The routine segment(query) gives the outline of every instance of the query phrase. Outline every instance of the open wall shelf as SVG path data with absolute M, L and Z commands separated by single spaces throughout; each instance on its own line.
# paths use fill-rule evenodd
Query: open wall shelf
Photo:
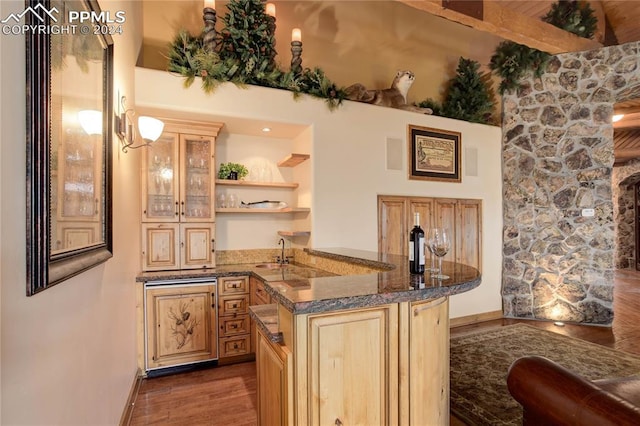
M 295 189 L 300 185 L 298 183 L 278 182 L 269 182 L 249 181 L 237 180 L 219 179 L 215 181 L 216 185 L 227 186 L 251 187 L 276 188 L 288 188 Z
M 277 213 L 305 213 L 310 212 L 310 208 L 286 208 L 280 209 L 258 208 L 216 208 L 216 213 L 235 213 L 254 214 Z
M 293 167 L 297 165 L 310 158 L 310 154 L 301 154 L 293 153 L 288 156 L 277 164 L 279 168 L 280 167 Z
M 278 231 L 278 235 L 285 237 L 307 237 L 311 235 L 310 231 Z

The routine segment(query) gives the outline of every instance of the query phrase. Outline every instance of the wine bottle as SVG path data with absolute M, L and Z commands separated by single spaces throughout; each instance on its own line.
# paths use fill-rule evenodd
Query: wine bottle
M 423 274 L 425 270 L 424 232 L 420 226 L 420 221 L 419 212 L 414 212 L 414 226 L 410 232 L 409 239 L 409 270 L 411 274 Z

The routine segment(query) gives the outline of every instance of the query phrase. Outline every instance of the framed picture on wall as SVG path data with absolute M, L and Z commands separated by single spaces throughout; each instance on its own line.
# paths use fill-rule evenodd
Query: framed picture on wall
M 414 180 L 423 180 L 461 182 L 461 132 L 409 125 L 408 130 L 408 167 L 409 171 L 408 178 Z

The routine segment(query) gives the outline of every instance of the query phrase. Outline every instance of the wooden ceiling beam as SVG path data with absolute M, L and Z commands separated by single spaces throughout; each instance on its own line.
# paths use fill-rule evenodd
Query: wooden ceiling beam
M 640 113 L 636 112 L 625 113 L 624 117 L 620 120 L 614 123 L 613 124 L 614 130 L 623 130 L 636 129 L 640 129 Z M 616 113 L 622 113 L 617 111 L 616 111 Z
M 640 158 L 640 148 L 630 148 L 626 149 L 614 149 L 614 160 L 616 166 L 630 160 Z
M 594 12 L 594 15 L 597 19 L 597 26 L 593 38 L 600 43 L 604 44 L 606 29 L 606 16 L 602 2 L 599 0 L 590 0 L 588 2 Z
M 480 31 L 487 32 L 511 41 L 552 54 L 582 51 L 600 48 L 602 45 L 596 41 L 579 37 L 569 32 L 560 29 L 537 18 L 532 18 L 503 6 L 498 2 L 487 0 L 482 1 L 482 20 L 443 6 L 447 4 L 466 0 L 396 0 L 411 7 L 464 25 Z

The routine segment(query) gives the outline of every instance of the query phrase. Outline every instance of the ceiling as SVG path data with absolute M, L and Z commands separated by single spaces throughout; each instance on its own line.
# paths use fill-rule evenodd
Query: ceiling
M 605 0 L 589 2 L 598 20 L 598 25 L 593 40 L 584 39 L 549 25 L 541 20 L 557 0 L 489 0 L 468 2 L 455 0 L 423 0 L 419 2 L 411 0 L 397 0 L 417 9 L 460 23 L 481 31 L 488 32 L 506 39 L 554 54 L 595 49 L 604 46 L 618 45 L 640 40 L 640 0 Z M 624 114 L 623 118 L 614 124 L 614 152 L 616 164 L 621 164 L 632 159 L 640 158 L 640 98 L 614 105 L 614 114 Z

